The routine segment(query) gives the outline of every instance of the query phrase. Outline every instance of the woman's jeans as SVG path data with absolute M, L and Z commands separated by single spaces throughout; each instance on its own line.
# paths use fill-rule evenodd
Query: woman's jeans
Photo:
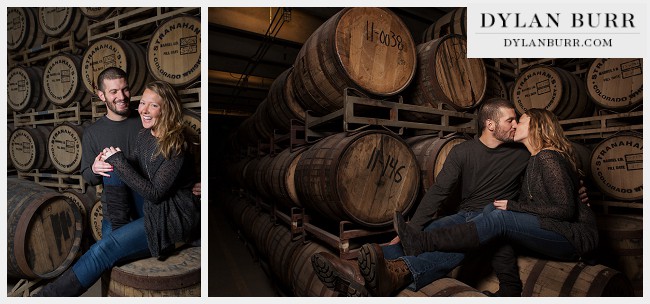
M 481 246 L 498 237 L 504 237 L 508 241 L 525 247 L 536 252 L 557 260 L 577 260 L 578 256 L 570 242 L 563 236 L 557 233 L 542 229 L 536 216 L 529 214 L 495 209 L 492 204 L 488 204 L 482 212 L 476 211 L 462 211 L 456 214 L 437 219 L 427 226 L 424 231 L 465 223 L 470 221 L 475 222 Z M 382 246 L 384 257 L 389 260 L 399 258 L 405 261 L 413 277 L 413 282 L 407 287 L 412 290 L 418 290 L 436 280 L 445 276 L 452 270 L 461 264 L 465 256 L 465 253 L 444 252 L 436 251 L 423 253 L 417 256 L 405 256 L 401 244 Z
M 483 215 L 472 220 L 476 225 L 478 235 L 481 245 L 485 244 L 496 237 L 503 237 L 510 242 L 524 247 L 534 252 L 556 260 L 578 260 L 579 257 L 574 248 L 567 238 L 560 234 L 552 231 L 541 228 L 538 216 L 526 213 L 495 209 L 493 205 L 490 204 L 485 207 Z
M 83 287 L 88 288 L 94 284 L 101 276 L 103 272 L 109 269 L 117 262 L 121 260 L 127 260 L 148 257 L 150 256 L 144 227 L 143 208 L 143 198 L 138 194 L 132 191 L 135 205 L 139 218 L 125 225 L 114 231 L 111 228 L 110 221 L 104 218 L 102 222 L 102 239 L 95 243 L 75 264 L 72 268 Z M 104 178 L 110 185 L 115 185 L 121 182 L 115 172 L 111 172 L 111 178 Z
M 447 275 L 450 271 L 459 266 L 465 257 L 465 253 L 439 252 L 426 252 L 416 256 L 406 256 L 400 243 L 393 245 L 382 246 L 385 259 L 394 259 L 401 258 L 406 264 L 411 272 L 414 281 L 407 287 L 412 290 L 418 290 L 434 281 Z M 462 211 L 453 215 L 443 217 L 435 220 L 423 230 L 427 231 L 439 228 L 467 222 L 483 214 L 479 211 Z

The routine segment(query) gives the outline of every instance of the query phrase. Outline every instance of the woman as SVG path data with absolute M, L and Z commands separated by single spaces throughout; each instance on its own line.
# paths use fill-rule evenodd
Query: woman
M 397 212 L 394 223 L 406 255 L 417 255 L 422 252 L 435 251 L 457 251 L 473 249 L 485 244 L 497 237 L 504 237 L 510 241 L 553 259 L 571 261 L 580 259 L 596 248 L 598 241 L 598 234 L 594 214 L 588 206 L 580 202 L 576 191 L 579 187 L 577 172 L 572 146 L 565 136 L 557 119 L 550 111 L 542 109 L 529 109 L 521 118 L 516 128 L 515 141 L 523 143 L 531 154 L 524 176 L 518 200 L 495 200 L 482 215 L 467 223 L 426 232 L 416 230 L 405 223 L 401 214 Z
M 100 155 L 103 160 L 112 165 L 125 184 L 144 198 L 144 216 L 117 229 L 95 244 L 69 269 L 53 282 L 47 285 L 34 296 L 79 296 L 97 281 L 103 272 L 111 268 L 117 261 L 151 256 L 160 258 L 174 250 L 176 243 L 187 242 L 199 236 L 199 205 L 192 193 L 194 174 L 192 161 L 186 158 L 185 151 L 186 147 L 180 100 L 172 86 L 165 82 L 157 81 L 148 84 L 142 96 L 138 109 L 144 129 L 140 131 L 134 153 L 140 170 L 133 169 L 118 147 L 105 148 Z

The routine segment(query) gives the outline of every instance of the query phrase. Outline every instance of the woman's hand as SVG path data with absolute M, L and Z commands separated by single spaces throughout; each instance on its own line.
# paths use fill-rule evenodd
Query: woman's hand
M 118 148 L 115 148 L 111 146 L 111 147 L 103 149 L 102 153 L 101 154 L 101 160 L 104 161 L 105 161 L 111 156 L 118 152 L 121 152 L 121 150 L 118 146 Z
M 507 206 L 508 200 L 495 200 L 493 204 L 496 209 L 505 210 L 507 210 Z

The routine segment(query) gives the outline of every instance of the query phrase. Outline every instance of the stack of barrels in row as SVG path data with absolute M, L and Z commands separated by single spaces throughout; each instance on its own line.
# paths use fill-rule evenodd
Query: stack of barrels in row
M 7 237 L 14 243 L 8 251 L 17 253 L 10 263 L 21 270 L 9 272 L 11 277 L 30 279 L 55 277 L 68 267 L 74 258 L 101 237 L 101 205 L 93 187 L 79 183 L 83 132 L 96 119 L 104 113 L 93 114 L 102 102 L 94 97 L 97 89 L 97 76 L 106 68 L 116 66 L 126 71 L 132 99 L 142 93 L 147 82 L 158 80 L 169 82 L 178 90 L 200 89 L 201 53 L 201 38 L 200 9 L 164 8 L 28 8 L 15 7 L 7 9 L 9 66 L 7 78 L 9 116 L 8 131 L 8 161 L 11 172 L 20 176 L 32 176 L 35 182 L 11 178 L 9 208 L 15 212 L 16 226 L 25 231 L 15 234 L 10 231 Z M 184 108 L 184 121 L 198 169 L 200 166 L 200 92 L 180 96 L 182 102 L 189 102 L 190 108 Z M 38 189 L 33 197 L 12 192 L 15 184 L 16 189 Z M 60 193 L 38 185 L 45 180 L 47 186 L 56 188 Z M 49 184 L 51 176 L 68 176 Z M 60 207 L 50 214 L 52 204 Z M 169 17 L 161 18 L 162 13 Z
M 352 89 L 377 100 L 402 93 L 405 102 L 427 107 L 439 107 L 466 112 L 475 112 L 482 100 L 495 97 L 512 100 L 519 115 L 531 108 L 548 108 L 561 119 L 589 117 L 602 108 L 626 111 L 640 107 L 642 96 L 640 59 L 597 59 L 591 65 L 584 79 L 559 66 L 535 66 L 523 71 L 508 83 L 494 71 L 488 71 L 482 60 L 467 58 L 464 9 L 456 9 L 431 26 L 423 36 L 424 43 L 416 46 L 408 30 L 395 14 L 384 8 L 352 8 L 343 10 L 324 23 L 305 43 L 292 67 L 280 75 L 272 85 L 267 98 L 258 108 L 254 115 L 245 120 L 233 136 L 241 147 L 257 147 L 259 143 L 268 143 L 274 133 L 287 133 L 290 119 L 304 120 L 305 111 L 310 110 L 312 115 L 323 116 L 343 108 L 344 89 Z M 233 149 L 233 161 L 228 168 L 231 178 L 253 194 L 284 208 L 295 207 L 304 208 L 310 215 L 330 222 L 351 221 L 369 230 L 388 226 L 394 209 L 406 213 L 416 207 L 418 199 L 433 183 L 450 149 L 469 138 L 461 135 L 438 136 L 432 135 L 403 138 L 389 132 L 373 129 L 354 133 L 340 133 L 328 136 L 313 145 L 296 149 L 287 148 L 276 154 L 242 157 L 238 148 Z M 595 185 L 607 195 L 622 200 L 640 200 L 641 179 L 629 175 L 640 171 L 641 135 L 636 132 L 617 135 L 604 141 L 583 146 L 582 169 L 604 183 Z M 401 120 L 425 122 L 429 119 L 426 114 L 414 112 L 404 115 Z M 626 186 L 613 184 L 622 179 Z M 611 226 L 602 228 L 603 234 L 610 230 Z M 631 178 L 634 186 L 626 187 Z

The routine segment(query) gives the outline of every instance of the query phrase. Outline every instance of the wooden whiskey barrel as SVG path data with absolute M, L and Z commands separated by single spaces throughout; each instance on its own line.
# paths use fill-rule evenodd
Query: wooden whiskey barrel
M 81 125 L 75 125 L 67 122 L 59 125 L 53 128 L 48 137 L 47 144 L 47 150 L 49 157 L 57 171 L 64 173 L 73 173 L 79 170 L 81 165 L 82 144 L 81 142 L 84 129 L 91 123 L 88 121 Z
M 62 191 L 61 194 L 69 199 L 78 209 L 81 215 L 82 219 L 82 228 L 84 229 L 88 226 L 90 217 L 90 213 L 95 204 L 96 198 L 92 197 L 87 193 L 82 193 L 76 190 L 68 189 L 69 190 Z
M 282 286 L 292 287 L 291 277 L 292 275 L 290 265 L 293 260 L 294 253 L 298 250 L 302 243 L 301 241 L 292 241 L 292 236 L 290 230 L 286 227 L 282 225 L 275 225 L 267 237 L 268 258 L 271 269 L 275 274 L 279 280 Z
M 244 166 L 243 171 L 243 187 L 251 191 L 256 191 L 256 183 L 255 178 L 257 170 L 257 168 L 260 162 L 260 158 L 257 157 L 252 159 Z
M 420 179 L 417 161 L 413 153 L 401 138 L 389 132 L 369 130 L 354 134 L 340 133 L 324 138 L 305 151 L 297 164 L 295 176 L 296 187 L 299 199 L 305 206 L 332 220 L 349 220 L 365 226 L 374 227 L 384 226 L 392 222 L 395 210 L 407 212 L 415 200 Z
M 522 297 L 556 297 L 560 296 L 587 297 L 622 296 L 633 296 L 632 286 L 623 273 L 600 264 L 591 266 L 587 265 L 582 262 L 561 262 L 538 259 L 530 257 L 520 256 L 518 262 L 520 277 L 523 284 Z M 477 290 L 488 290 L 494 292 L 498 289 L 498 281 L 493 273 L 490 277 L 478 283 Z
M 259 213 L 258 209 L 251 205 L 249 207 L 244 209 L 241 216 L 241 223 L 240 228 L 247 240 L 253 240 L 253 224 Z
M 599 143 L 594 149 L 591 155 L 591 173 L 594 181 L 603 194 L 612 197 L 616 199 L 628 201 L 641 200 L 643 196 L 643 139 L 642 134 L 635 132 L 623 132 L 612 136 Z
M 258 106 L 255 113 L 253 114 L 254 126 L 258 139 L 262 141 L 262 143 L 269 143 L 274 131 L 273 125 L 271 121 L 271 116 L 269 110 L 268 111 L 269 104 L 267 99 L 264 99 Z
M 11 134 L 14 130 L 15 128 L 13 123 L 7 123 L 7 140 L 6 145 L 7 143 L 7 147 L 10 147 L 10 142 Z M 15 169 L 11 160 L 11 157 L 10 152 L 7 152 L 7 169 L 8 171 L 13 170 Z
M 153 258 L 142 259 L 119 266 L 113 267 L 109 276 L 102 276 L 102 292 L 104 296 L 117 297 L 200 297 L 201 293 L 201 247 L 190 247 L 178 251 L 163 261 Z
M 101 200 L 97 200 L 90 211 L 89 226 L 92 235 L 95 240 L 98 241 L 102 238 L 102 230 L 103 212 L 103 208 Z
M 88 23 L 84 15 L 75 7 L 42 7 L 38 9 L 38 18 L 39 26 L 46 35 L 50 37 L 61 37 L 67 34 L 72 34 L 77 42 L 83 42 L 87 36 L 87 29 Z
M 237 135 L 236 137 L 240 146 L 244 147 L 251 146 L 257 146 L 257 142 L 259 137 L 255 128 L 254 125 L 256 123 L 254 119 L 254 114 L 242 121 L 238 128 L 236 133 Z
M 182 15 L 173 17 L 164 22 L 154 31 L 148 43 L 147 52 L 147 66 L 151 74 L 155 79 L 165 81 L 175 86 L 185 86 L 195 81 L 200 77 L 201 69 L 201 22 L 199 18 L 188 15 Z
M 590 98 L 598 105 L 605 108 L 623 110 L 629 109 L 641 104 L 643 99 L 643 58 L 615 58 L 603 59 L 601 58 L 594 61 L 590 66 L 586 76 L 587 90 Z
M 12 7 L 7 7 L 7 48 L 9 52 L 14 52 L 39 46 L 46 41 L 46 36 L 40 28 L 38 24 L 36 15 L 37 15 L 36 8 Z
M 603 264 L 609 267 L 619 270 L 625 274 L 631 282 L 636 296 L 643 296 L 643 220 L 642 216 L 637 217 L 622 215 L 602 215 L 597 218 L 597 221 L 600 234 L 599 243 L 599 252 Z
M 270 181 L 268 174 L 268 169 L 273 159 L 270 154 L 262 156 L 254 174 L 255 191 L 262 199 L 269 200 L 271 197 L 270 193 L 267 191 L 268 187 L 266 186 Z
M 486 70 L 483 61 L 479 58 L 467 58 L 467 46 L 466 39 L 459 35 L 448 35 L 417 46 L 418 56 L 418 66 L 416 78 L 409 89 L 409 102 L 418 105 L 434 107 L 439 103 L 444 103 L 459 111 L 471 110 L 480 104 L 486 92 Z
M 111 14 L 115 9 L 116 8 L 110 7 L 79 7 L 80 12 L 88 18 L 94 20 L 100 20 L 105 17 Z
M 304 121 L 305 117 L 305 108 L 293 94 L 293 80 L 291 76 L 293 69 L 293 67 L 286 70 L 275 79 L 271 85 L 267 98 L 269 115 L 274 128 L 279 129 L 285 132 L 289 131 L 290 127 L 290 120 L 293 119 Z
M 261 212 L 258 216 L 254 221 L 252 226 L 253 236 L 253 241 L 260 255 L 265 258 L 268 258 L 269 254 L 268 250 L 269 246 L 268 241 L 268 234 L 273 230 L 274 225 L 269 214 Z
M 145 52 L 143 47 L 127 40 L 121 40 L 109 38 L 103 38 L 96 41 L 89 45 L 82 57 L 82 66 L 81 73 L 84 86 L 87 91 L 92 94 L 96 94 L 97 84 L 97 77 L 103 70 L 109 67 L 117 67 L 127 72 L 128 76 L 128 82 L 130 86 L 131 96 L 140 95 L 149 76 L 146 67 L 145 58 Z
M 450 135 L 441 138 L 433 135 L 424 135 L 410 138 L 406 140 L 413 152 L 417 160 L 420 169 L 422 193 L 426 192 L 435 182 L 436 177 L 442 168 L 449 153 L 453 147 L 469 139 L 459 135 Z
M 434 22 L 436 23 L 431 24 L 423 34 L 422 39 L 422 43 L 442 37 L 449 34 L 455 34 L 467 37 L 467 7 L 460 7 L 449 12 Z
M 200 113 L 193 110 L 187 109 L 183 109 L 183 123 L 185 127 L 185 131 L 186 141 L 189 143 L 188 152 L 193 156 L 195 173 L 200 176 L 201 168 L 201 120 Z
M 81 72 L 81 56 L 66 53 L 62 53 L 51 58 L 44 67 L 43 82 L 43 90 L 46 96 L 52 104 L 61 107 L 66 107 L 75 102 L 79 102 L 82 108 L 86 108 L 90 106 L 90 99 L 82 83 Z
M 10 109 L 17 112 L 24 112 L 30 109 L 37 111 L 41 111 L 46 109 L 48 105 L 48 102 L 43 91 L 42 82 L 43 68 L 39 66 L 23 67 L 25 66 L 17 66 L 8 71 L 7 78 L 7 100 Z
M 14 168 L 20 171 L 26 172 L 35 169 L 51 169 L 52 163 L 47 152 L 47 138 L 53 128 L 50 126 L 39 126 L 35 128 L 23 127 L 16 128 L 12 133 L 9 139 L 9 152 Z
M 396 296 L 399 297 L 486 297 L 486 295 L 470 286 L 462 282 L 452 278 L 441 278 L 425 286 L 417 291 L 413 291 L 406 288 L 399 292 Z
M 96 201 L 96 197 L 95 193 L 82 193 L 76 190 L 69 189 L 61 192 L 61 194 L 70 200 L 79 210 L 81 215 L 82 231 L 82 238 L 80 248 L 81 252 L 86 252 L 96 241 L 91 224 L 91 212 Z M 101 234 L 101 224 L 100 226 L 100 236 Z
M 505 83 L 499 75 L 495 72 L 491 71 L 486 71 L 486 90 L 484 100 L 487 100 L 492 98 L 509 99 L 510 93 L 509 95 L 509 90 Z
M 412 37 L 409 30 L 399 17 L 386 8 L 357 7 L 343 9 L 320 26 L 305 42 L 296 59 L 293 73 L 294 95 L 305 104 L 305 108 L 321 115 L 333 112 L 343 107 L 343 90 L 347 87 L 356 89 L 367 94 L 382 96 L 389 96 L 397 94 L 407 87 L 413 78 L 416 66 L 416 54 Z
M 292 287 L 294 296 L 299 297 L 315 296 L 322 297 L 328 297 L 335 296 L 338 294 L 325 286 L 317 276 L 313 269 L 311 262 L 312 255 L 321 252 L 328 252 L 334 254 L 332 251 L 315 242 L 309 242 L 297 248 L 290 266 Z
M 297 207 L 302 207 L 302 203 L 301 203 L 296 190 L 295 173 L 297 165 L 305 149 L 305 147 L 292 152 L 290 148 L 287 148 L 274 157 L 271 163 L 268 167 L 269 173 L 269 179 L 267 180 L 268 192 L 275 200 L 286 208 Z
M 521 73 L 517 78 L 515 82 L 512 94 L 512 99 L 514 102 L 516 111 L 520 114 L 531 108 L 542 108 L 551 111 L 558 116 L 560 120 L 580 117 L 589 110 L 589 105 L 584 89 L 584 83 L 574 75 L 560 68 L 549 66 L 535 66 Z
M 10 277 L 31 279 L 40 278 L 46 279 L 55 277 L 67 269 L 75 259 L 80 245 L 82 233 L 81 215 L 77 207 L 62 195 L 55 191 L 44 187 L 30 181 L 12 178 L 7 178 L 7 259 L 8 257 L 7 272 Z

